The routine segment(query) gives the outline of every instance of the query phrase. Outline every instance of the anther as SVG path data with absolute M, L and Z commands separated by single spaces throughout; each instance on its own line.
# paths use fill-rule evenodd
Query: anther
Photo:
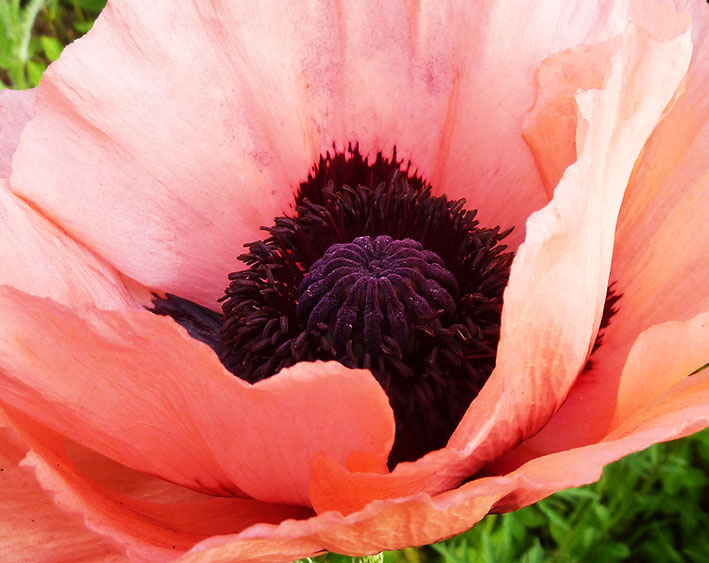
M 440 310 L 450 322 L 455 317 L 458 286 L 454 276 L 445 267 L 443 261 L 436 253 L 425 250 L 420 243 L 411 239 L 395 240 L 383 234 L 373 239 L 369 236 L 356 237 L 351 243 L 335 243 L 311 267 L 300 284 L 297 315 L 309 331 L 321 331 L 331 339 L 338 354 L 345 356 L 349 342 L 355 356 L 354 360 L 361 364 L 368 353 L 370 362 L 380 356 L 385 336 L 389 336 L 403 357 L 407 356 L 411 348 L 410 335 L 427 317 L 435 316 Z

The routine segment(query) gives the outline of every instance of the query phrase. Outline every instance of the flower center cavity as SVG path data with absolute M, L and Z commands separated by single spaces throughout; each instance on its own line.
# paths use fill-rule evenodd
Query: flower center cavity
M 322 158 L 297 193 L 294 214 L 275 218 L 265 239 L 247 244 L 247 252 L 238 258 L 246 267 L 229 275 L 230 282 L 222 299 L 223 317 L 220 357 L 227 368 L 246 381 L 256 382 L 300 361 L 335 360 L 349 367 L 370 369 L 388 395 L 396 420 L 396 439 L 389 462 L 392 467 L 443 446 L 494 368 L 504 288 L 507 283 L 512 256 L 500 242 L 511 230 L 479 227 L 475 211 L 464 209 L 465 201 L 435 196 L 422 179 L 402 169 L 401 162 L 378 155 L 373 163 L 362 157 L 356 147 Z

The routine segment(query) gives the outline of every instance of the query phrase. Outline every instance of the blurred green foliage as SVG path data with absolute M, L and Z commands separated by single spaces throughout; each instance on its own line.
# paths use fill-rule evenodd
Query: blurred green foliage
M 520 562 L 524 563 L 581 561 L 591 563 L 610 563 L 620 561 L 686 562 L 709 563 L 709 429 L 694 436 L 666 444 L 656 445 L 643 452 L 634 454 L 607 467 L 598 483 L 558 493 L 534 505 L 509 514 L 490 515 L 467 533 L 435 545 L 384 553 L 385 563 L 441 563 L 486 562 L 495 563 Z M 29 88 L 38 83 L 47 65 L 58 58 L 64 46 L 88 31 L 107 0 L 0 0 L 0 87 Z M 313 560 L 322 563 L 342 563 L 351 561 L 349 557 L 327 554 Z
M 0 0 L 0 88 L 7 87 L 22 89 L 36 86 L 48 64 L 57 59 L 63 47 L 90 29 L 94 20 L 105 4 L 106 0 Z

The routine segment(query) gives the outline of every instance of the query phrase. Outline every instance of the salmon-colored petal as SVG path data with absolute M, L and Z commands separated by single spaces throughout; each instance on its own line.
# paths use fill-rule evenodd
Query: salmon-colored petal
M 599 443 L 541 457 L 530 461 L 508 475 L 476 479 L 454 490 L 431 498 L 424 494 L 394 500 L 373 502 L 361 511 L 345 517 L 331 511 L 303 521 L 285 523 L 278 526 L 255 526 L 237 535 L 205 540 L 184 557 L 184 561 L 224 561 L 235 560 L 254 561 L 287 560 L 305 556 L 316 544 L 336 552 L 357 555 L 433 542 L 461 532 L 473 525 L 490 510 L 507 511 L 534 503 L 559 490 L 583 485 L 598 480 L 605 465 L 658 442 L 674 439 L 693 433 L 709 425 L 709 373 L 703 372 L 683 381 L 658 398 L 644 410 L 624 422 L 621 426 Z
M 709 360 L 709 314 L 705 313 L 685 322 L 669 322 L 652 327 L 641 334 L 634 343 L 624 365 L 618 370 L 623 373 L 618 379 L 612 371 L 605 375 L 614 381 L 619 381 L 617 399 L 609 396 L 608 401 L 616 410 L 610 422 L 606 422 L 607 405 L 595 405 L 598 395 L 590 395 L 589 400 L 597 407 L 602 424 L 592 433 L 584 429 L 578 415 L 568 416 L 563 409 L 550 421 L 551 430 L 546 428 L 535 437 L 524 442 L 495 461 L 487 470 L 502 473 L 518 467 L 529 460 L 547 454 L 549 449 L 561 450 L 562 446 L 572 449 L 578 446 L 573 443 L 588 441 L 590 436 L 597 436 L 599 432 L 604 432 L 596 440 L 601 440 L 611 426 L 616 429 L 638 412 L 642 412 L 662 394 L 672 389 Z M 580 389 L 589 388 L 585 380 L 581 388 L 578 383 L 570 398 L 587 417 L 586 423 L 595 413 L 583 404 Z M 559 424 L 567 422 L 567 435 L 562 438 Z M 594 373 L 584 373 L 582 377 L 602 377 L 594 368 Z M 599 369 L 605 366 L 601 363 Z
M 20 135 L 26 123 L 31 118 L 35 97 L 35 90 L 8 90 L 0 91 L 0 178 L 8 178 L 12 168 L 12 158 L 18 143 Z
M 642 333 L 635 342 L 626 361 L 619 383 L 615 427 L 636 412 L 640 411 L 656 397 L 680 382 L 709 361 L 709 313 L 705 313 L 685 322 L 670 322 L 655 326 Z
M 273 48 L 288 27 L 281 17 L 269 20 L 256 8 L 235 2 L 213 7 L 197 2 L 155 2 L 147 10 L 143 1 L 109 3 L 88 35 L 67 48 L 60 59 L 49 68 L 38 90 L 35 125 L 28 128 L 19 152 L 13 186 L 37 204 L 74 236 L 80 239 L 138 282 L 214 306 L 245 243 L 259 237 L 258 228 L 289 206 L 295 179 L 305 176 L 312 160 L 306 151 L 297 97 L 286 95 L 293 80 L 284 57 L 288 51 Z M 269 44 L 264 30 L 281 26 Z M 256 35 L 258 50 L 246 47 Z M 251 27 L 241 20 L 250 14 Z M 259 71 L 272 79 L 265 82 Z
M 618 424 L 608 435 L 605 440 L 627 437 L 637 437 L 646 432 L 650 435 L 664 433 L 648 444 L 685 436 L 699 431 L 709 425 L 709 373 L 706 369 L 684 378 L 679 382 Z
M 409 497 L 422 491 L 433 496 L 454 487 L 470 475 L 463 461 L 465 457 L 458 451 L 451 448 L 433 452 L 414 463 L 399 464 L 391 474 L 367 472 L 356 467 L 346 466 L 324 455 L 317 456 L 312 463 L 310 490 L 311 504 L 318 513 L 334 510 L 346 515 L 362 509 L 375 499 L 392 499 Z
M 92 483 L 120 495 L 135 499 L 156 503 L 169 503 L 202 502 L 213 497 L 181 486 L 150 475 L 133 470 L 64 437 L 63 444 L 68 458 L 79 473 Z
M 581 91 L 577 96 L 582 126 L 578 134 L 578 160 L 566 170 L 550 204 L 528 220 L 526 240 L 517 252 L 505 296 L 496 369 L 466 414 L 445 450 L 431 453 L 417 464 L 403 464 L 390 475 L 358 474 L 344 470 L 342 464 L 332 463 L 315 470 L 311 484 L 311 498 L 319 510 L 343 508 L 350 512 L 377 498 L 391 498 L 421 490 L 434 494 L 460 482 L 462 476 L 473 473 L 523 439 L 539 431 L 563 402 L 590 350 L 601 316 L 611 262 L 617 214 L 637 156 L 669 102 L 686 70 L 692 50 L 687 13 L 674 13 L 673 31 L 686 30 L 679 35 L 629 24 L 608 67 L 607 82 L 602 90 Z M 651 92 L 638 100 L 636 92 L 646 89 Z
M 26 203 L 10 192 L 7 180 L 0 179 L 0 285 L 8 285 L 20 288 L 29 293 L 52 298 L 68 305 L 93 304 L 101 308 L 112 309 L 137 306 L 115 270 L 103 262 L 67 235 Z
M 320 55 L 322 75 L 309 81 L 326 102 L 327 127 L 335 132 L 334 139 L 356 139 L 365 152 L 388 149 L 396 143 L 399 155 L 411 159 L 418 171 L 433 184 L 435 190 L 454 198 L 467 197 L 470 206 L 479 209 L 482 222 L 518 227 L 506 241 L 515 248 L 523 239 L 525 218 L 547 202 L 532 159 L 519 133 L 523 116 L 534 100 L 533 74 L 540 61 L 550 53 L 583 41 L 599 41 L 620 32 L 625 21 L 626 1 L 608 2 L 601 6 L 582 2 L 519 3 L 512 1 L 482 1 L 474 3 L 453 1 L 429 3 L 372 2 L 367 6 L 347 2 L 338 7 L 337 24 L 329 27 L 343 31 Z M 554 34 L 540 31 L 554 28 Z
M 582 374 L 559 411 L 540 433 L 525 443 L 518 456 L 519 460 L 591 443 L 601 438 L 611 426 L 621 373 L 631 347 L 641 333 L 654 325 L 670 321 L 683 321 L 709 310 L 709 292 L 704 290 L 706 283 L 706 257 L 709 253 L 709 174 L 706 166 L 709 141 L 709 99 L 705 93 L 709 87 L 709 15 L 703 2 L 688 3 L 692 16 L 694 50 L 682 93 L 648 141 L 630 181 L 619 216 L 611 275 L 615 293 L 622 296 L 609 326 L 604 331 L 603 344 L 593 355 L 591 367 Z M 596 424 L 587 424 L 592 418 Z
M 566 51 L 554 54 L 543 61 L 536 73 L 537 91 L 537 98 L 531 111 L 525 116 L 523 134 L 533 154 L 545 188 L 550 199 L 564 172 L 577 158 L 576 138 L 578 122 L 577 90 L 600 89 L 607 78 L 608 62 L 619 47 L 622 38 L 619 36 L 604 42 L 577 46 Z
M 228 373 L 210 348 L 196 341 L 170 319 L 142 311 L 111 312 L 90 308 L 72 309 L 7 288 L 0 291 L 1 338 L 0 343 L 0 384 L 3 400 L 64 435 L 123 464 L 198 490 L 223 494 L 247 494 L 264 501 L 308 504 L 307 488 L 310 458 L 320 452 L 344 462 L 353 451 L 368 451 L 383 469 L 394 438 L 393 414 L 383 391 L 369 371 L 348 369 L 337 363 L 301 363 L 252 386 Z
M 607 62 L 618 49 L 621 37 L 617 36 L 605 42 L 575 46 L 567 51 L 556 53 L 543 61 L 536 73 L 537 96 L 533 109 L 525 116 L 523 135 L 533 154 L 546 190 L 551 195 L 567 167 L 577 159 L 577 110 L 575 98 L 577 91 L 603 87 L 608 68 Z M 676 16 L 676 8 L 672 3 L 661 0 L 651 0 L 647 2 L 632 0 L 627 7 L 630 19 L 660 38 L 671 38 L 685 31 L 687 24 L 685 18 Z
M 606 429 L 611 423 L 620 374 L 631 347 L 641 333 L 654 325 L 670 321 L 684 321 L 709 310 L 709 292 L 705 291 L 707 269 L 705 257 L 709 254 L 709 173 L 706 166 L 709 142 L 709 99 L 705 93 L 709 87 L 709 14 L 704 3 L 688 3 L 692 12 L 695 47 L 683 94 L 649 140 L 631 180 L 619 219 L 611 278 L 616 281 L 617 291 L 622 297 L 618 304 L 618 310 L 604 336 L 604 345 L 593 358 L 600 376 L 592 379 L 592 388 L 584 391 L 576 411 L 584 418 L 591 408 Z M 583 439 L 595 439 L 594 434 Z
M 639 333 L 652 325 L 670 320 L 684 320 L 709 309 L 709 292 L 703 291 L 706 278 L 706 263 L 703 258 L 709 253 L 709 225 L 705 219 L 709 210 L 709 172 L 706 165 L 709 149 L 709 98 L 706 94 L 709 84 L 709 11 L 703 2 L 691 3 L 693 23 L 694 52 L 683 94 L 674 105 L 668 116 L 658 127 L 644 149 L 642 158 L 631 180 L 619 220 L 612 276 L 622 284 L 619 289 L 623 294 L 622 308 L 634 310 L 633 321 L 623 320 L 632 342 Z
M 668 323 L 651 328 L 640 336 L 632 349 L 621 378 L 616 416 L 616 426 L 701 366 L 709 360 L 709 314 L 703 314 L 691 320 L 681 323 Z M 358 476 L 355 494 L 346 492 L 352 485 L 351 475 L 340 465 L 328 459 L 316 459 L 311 494 L 313 505 L 318 511 L 335 508 L 345 513 L 350 513 L 360 509 L 373 498 L 404 496 L 410 494 L 418 486 L 421 490 L 440 491 L 445 487 L 436 481 L 442 479 L 444 474 L 432 475 L 418 481 L 402 478 L 390 479 L 385 482 L 374 476 Z M 502 473 L 520 466 L 524 462 L 541 454 L 534 449 L 535 441 L 529 440 L 501 457 L 488 467 L 489 472 Z
M 201 540 L 215 535 L 237 532 L 255 523 L 279 522 L 287 518 L 308 516 L 309 511 L 303 508 L 261 502 L 249 499 L 204 497 L 198 500 L 181 498 L 160 502 L 153 502 L 132 498 L 107 490 L 85 478 L 75 467 L 67 455 L 61 436 L 44 428 L 14 409 L 8 408 L 8 415 L 14 426 L 32 448 L 21 464 L 33 470 L 39 483 L 51 496 L 56 504 L 68 513 L 82 515 L 85 527 L 108 538 L 134 561 L 169 561 Z M 140 487 L 144 478 L 136 475 L 136 484 Z
M 103 308 L 116 308 L 135 305 L 133 300 L 115 271 L 74 241 L 34 209 L 12 194 L 6 178 L 10 175 L 13 155 L 21 133 L 32 114 L 35 98 L 35 90 L 5 90 L 0 93 L 0 285 L 10 285 L 23 288 L 26 292 L 42 296 L 46 296 L 71 305 L 91 303 Z
M 510 475 L 523 475 L 525 480 L 495 508 L 502 511 L 513 510 L 533 503 L 561 489 L 578 486 L 596 481 L 600 478 L 602 467 L 629 454 L 646 448 L 653 444 L 683 437 L 699 431 L 709 426 L 709 373 L 703 372 L 694 376 L 686 378 L 629 418 L 598 443 L 543 456 L 529 461 Z
M 700 373 L 675 387 L 655 402 L 659 409 L 652 408 L 641 416 L 634 417 L 601 443 L 532 460 L 510 475 L 478 479 L 455 490 L 433 498 L 423 495 L 395 500 L 375 502 L 359 512 L 346 517 L 332 511 L 306 520 L 285 522 L 277 526 L 261 524 L 249 528 L 238 534 L 209 538 L 197 545 L 181 561 L 286 561 L 311 555 L 322 549 L 357 555 L 433 542 L 463 531 L 473 525 L 491 509 L 507 510 L 532 503 L 560 489 L 584 484 L 598 479 L 603 466 L 623 456 L 656 442 L 671 439 L 697 431 L 709 423 L 706 407 L 709 402 L 708 376 Z
M 20 562 L 41 561 L 62 563 L 85 561 L 117 562 L 126 560 L 115 548 L 100 537 L 86 529 L 77 519 L 69 516 L 58 508 L 41 488 L 32 474 L 19 465 L 29 450 L 11 428 L 0 428 L 0 468 L 2 472 L 0 479 L 0 550 L 4 560 Z
M 486 221 L 518 227 L 509 240 L 514 247 L 522 240 L 524 218 L 547 202 L 531 156 L 519 134 L 523 115 L 534 99 L 533 71 L 545 55 L 579 42 L 603 39 L 622 30 L 626 9 L 624 0 L 596 5 L 585 2 L 548 2 L 543 5 L 508 2 L 364 3 L 204 3 L 193 1 L 153 2 L 149 10 L 138 0 L 109 4 L 90 33 L 65 50 L 60 60 L 51 66 L 38 89 L 36 110 L 15 158 L 13 186 L 71 233 L 136 281 L 215 307 L 244 243 L 260 238 L 259 228 L 290 207 L 293 191 L 319 156 L 336 144 L 358 143 L 366 154 L 381 150 L 389 154 L 393 147 L 441 190 L 453 197 L 466 196 Z
M 602 41 L 622 32 L 627 15 L 627 0 L 602 3 L 572 2 L 519 3 L 512 1 L 468 2 L 467 19 L 456 13 L 434 37 L 435 42 L 455 31 L 469 40 L 451 51 L 453 60 L 463 60 L 462 71 L 455 75 L 454 88 L 450 95 L 444 128 L 433 170 L 428 176 L 433 185 L 453 197 L 467 197 L 470 207 L 477 208 L 483 224 L 513 226 L 515 230 L 506 241 L 515 249 L 524 239 L 526 220 L 530 213 L 548 202 L 551 193 L 546 193 L 537 169 L 520 133 L 524 116 L 535 99 L 534 73 L 543 59 L 550 54 L 578 44 Z M 439 10 L 439 2 L 429 6 L 430 11 Z
M 180 563 L 191 562 L 197 563 L 206 562 L 212 563 L 221 562 L 258 563 L 293 562 L 297 560 L 324 554 L 319 545 L 309 538 L 288 538 L 274 540 L 268 539 L 242 540 L 236 539 L 228 542 L 224 541 L 216 545 L 211 542 L 200 544 L 196 548 L 179 559 Z

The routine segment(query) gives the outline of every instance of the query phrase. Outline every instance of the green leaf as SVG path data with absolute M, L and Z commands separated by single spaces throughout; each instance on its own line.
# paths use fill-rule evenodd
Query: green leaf
M 90 11 L 97 12 L 101 11 L 105 6 L 107 0 L 78 0 L 78 5 L 84 10 Z
M 74 29 L 81 34 L 83 34 L 87 32 L 91 29 L 93 25 L 93 21 L 76 21 L 73 25 Z
M 47 58 L 52 62 L 58 59 L 63 49 L 62 43 L 56 38 L 44 35 L 43 34 L 40 38 L 42 49 Z
M 27 73 L 32 86 L 37 86 L 41 78 L 46 67 L 43 63 L 32 61 L 27 62 Z
M 606 563 L 612 561 L 621 561 L 626 559 L 630 556 L 631 552 L 627 545 L 621 542 L 608 542 L 598 546 L 591 552 L 587 558 L 588 561 L 596 561 L 599 563 Z

